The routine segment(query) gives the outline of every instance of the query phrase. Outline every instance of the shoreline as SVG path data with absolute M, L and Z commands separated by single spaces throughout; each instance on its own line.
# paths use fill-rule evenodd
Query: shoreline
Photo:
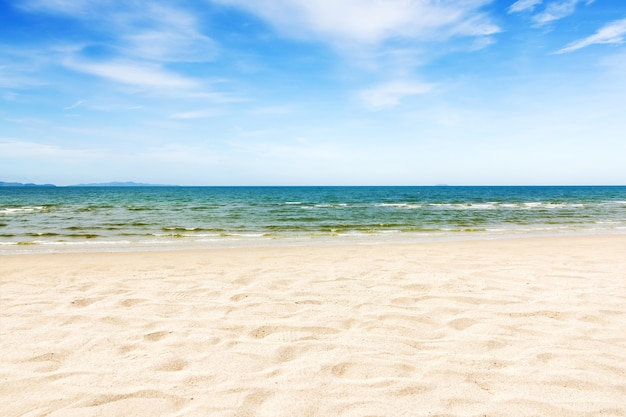
M 36 192 L 6 192 L 0 198 L 0 253 L 31 252 L 74 252 L 156 250 L 186 248 L 329 245 L 479 239 L 540 235 L 626 233 L 626 187 L 388 187 L 381 187 L 175 188 L 147 188 L 135 191 L 123 188 L 104 188 L 95 193 L 88 188 L 40 190 Z
M 163 242 L 131 242 L 127 243 L 113 242 L 69 242 L 14 244 L 0 246 L 0 257 L 16 255 L 43 254 L 117 253 L 187 251 L 192 250 L 274 248 L 329 246 L 330 247 L 382 245 L 401 245 L 422 244 L 434 242 L 479 241 L 484 241 L 518 239 L 571 238 L 601 236 L 626 236 L 626 230 L 613 230 L 600 231 L 590 230 L 554 232 L 516 232 L 495 233 L 485 232 L 441 233 L 426 235 L 417 235 L 396 233 L 369 235 L 318 236 L 306 237 L 227 240 L 228 239 L 218 239 L 211 241 L 194 241 L 186 240 Z

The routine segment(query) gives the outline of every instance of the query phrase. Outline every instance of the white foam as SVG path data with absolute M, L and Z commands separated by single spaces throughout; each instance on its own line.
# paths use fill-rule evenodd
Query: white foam
M 380 207 L 388 207 L 406 209 L 413 209 L 422 208 L 423 206 L 419 204 L 405 203 L 382 203 L 375 206 Z
M 0 209 L 0 215 L 4 214 L 5 215 L 10 215 L 14 214 L 25 213 L 36 212 L 44 210 L 44 206 L 23 206 L 25 207 L 8 208 Z

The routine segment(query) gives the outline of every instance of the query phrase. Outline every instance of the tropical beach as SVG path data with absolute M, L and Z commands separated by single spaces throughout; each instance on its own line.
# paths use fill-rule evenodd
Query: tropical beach
M 0 417 L 132 416 L 197 417 L 626 417 L 626 42 L 626 1 L 563 0 L 132 0 L 0 0 Z
M 1 259 L 1 336 L 0 413 L 4 416 L 115 416 L 120 415 L 149 416 L 444 416 L 625 416 L 626 410 L 626 239 L 624 235 L 525 238 L 397 244 L 244 248 L 110 253 L 70 253 L 3 255 Z

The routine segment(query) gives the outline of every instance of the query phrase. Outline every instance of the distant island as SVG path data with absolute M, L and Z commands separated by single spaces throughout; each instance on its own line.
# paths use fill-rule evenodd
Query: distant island
M 160 187 L 171 186 L 173 185 L 157 184 L 139 183 L 133 182 L 127 181 L 129 182 L 118 182 L 96 183 L 91 183 L 71 185 L 70 187 Z
M 153 184 L 144 183 L 128 182 L 108 182 L 106 183 L 89 183 L 83 184 L 69 185 L 66 187 L 160 187 L 171 186 L 173 185 Z M 38 184 L 30 183 L 10 182 L 6 182 L 0 181 L 0 187 L 58 187 L 53 184 Z
M 10 182 L 6 182 L 0 181 L 0 187 L 56 187 L 56 185 L 52 184 L 40 184 L 28 183 Z

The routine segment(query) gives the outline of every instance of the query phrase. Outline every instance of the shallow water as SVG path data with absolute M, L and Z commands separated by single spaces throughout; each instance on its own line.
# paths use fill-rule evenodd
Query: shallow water
M 102 187 L 0 188 L 0 253 L 70 250 L 152 248 L 286 244 L 308 242 L 353 242 L 404 241 L 429 239 L 572 233 L 626 233 L 626 187 L 599 187 Z

